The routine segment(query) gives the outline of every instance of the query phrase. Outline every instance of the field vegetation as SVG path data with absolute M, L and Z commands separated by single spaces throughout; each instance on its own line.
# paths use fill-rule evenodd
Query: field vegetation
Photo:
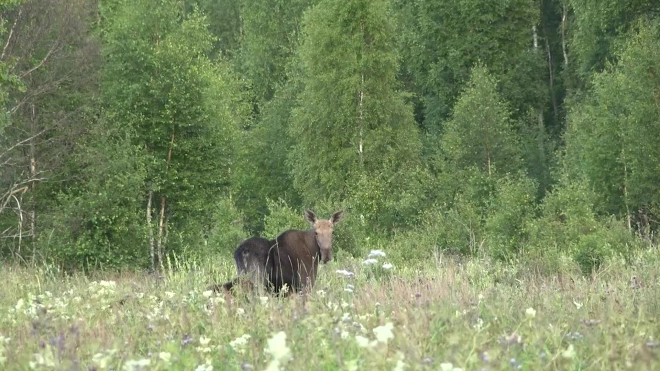
M 228 260 L 209 264 L 174 264 L 162 276 L 132 273 L 64 275 L 56 271 L 5 266 L 1 292 L 0 359 L 4 369 L 71 370 L 276 370 L 283 369 L 366 370 L 505 370 L 509 369 L 590 370 L 620 369 L 653 370 L 657 365 L 660 348 L 658 314 L 657 251 L 649 250 L 638 254 L 630 265 L 615 257 L 587 277 L 567 259 L 566 265 L 552 277 L 543 276 L 523 266 L 515 267 L 483 259 L 464 260 L 440 255 L 417 267 L 400 265 L 377 251 L 361 260 L 345 257 L 321 267 L 317 286 L 309 296 L 282 298 L 264 293 L 239 292 L 235 298 L 205 290 L 210 281 L 228 279 L 235 270 Z

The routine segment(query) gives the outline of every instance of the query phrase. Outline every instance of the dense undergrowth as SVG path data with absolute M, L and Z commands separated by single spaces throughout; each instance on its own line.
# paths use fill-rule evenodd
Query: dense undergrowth
M 627 261 L 613 256 L 586 277 L 568 258 L 554 274 L 539 274 L 530 266 L 474 258 L 461 261 L 441 254 L 417 266 L 397 264 L 385 253 L 375 252 L 359 260 L 342 256 L 322 268 L 312 294 L 304 301 L 302 297 L 280 298 L 262 293 L 239 295 L 235 300 L 206 291 L 209 283 L 226 280 L 234 274 L 233 262 L 223 258 L 203 264 L 174 263 L 161 275 L 141 273 L 100 273 L 67 275 L 45 268 L 3 267 L 3 284 L 0 290 L 0 363 L 3 369 L 175 370 L 306 369 L 379 370 L 427 369 L 432 370 L 569 369 L 573 370 L 652 369 L 660 351 L 657 252 L 650 247 Z

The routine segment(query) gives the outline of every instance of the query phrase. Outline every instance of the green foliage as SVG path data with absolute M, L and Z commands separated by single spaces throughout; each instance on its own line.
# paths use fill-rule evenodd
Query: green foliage
M 609 220 L 599 220 L 594 211 L 594 206 L 597 196 L 584 180 L 580 181 L 570 181 L 564 176 L 560 184 L 546 198 L 543 204 L 540 219 L 528 219 L 526 228 L 529 232 L 529 237 L 526 249 L 526 254 L 548 262 L 558 258 L 563 254 L 571 257 L 577 262 L 584 273 L 588 273 L 600 266 L 606 258 L 620 254 L 625 254 L 633 248 L 640 248 L 640 243 L 621 222 L 614 219 Z M 554 254 L 549 253 L 554 250 Z
M 221 274 L 237 244 L 250 234 L 273 238 L 289 228 L 308 229 L 303 210 L 310 208 L 323 218 L 340 209 L 346 214 L 334 231 L 337 262 L 365 257 L 371 249 L 384 249 L 396 267 L 393 271 L 359 266 L 374 285 L 418 265 L 441 261 L 445 253 L 490 259 L 485 267 L 468 261 L 463 279 L 482 290 L 494 281 L 514 284 L 526 271 L 592 273 L 623 257 L 622 264 L 657 232 L 660 209 L 660 148 L 657 144 L 660 80 L 660 10 L 656 1 L 528 0 L 391 1 L 387 0 L 187 0 L 23 1 L 11 0 L 0 3 L 0 133 L 0 249 L 3 254 L 42 260 L 54 269 L 146 267 L 152 246 L 164 247 L 164 261 L 181 270 L 183 262 L 218 261 L 214 273 Z M 192 367 L 196 356 L 181 353 L 181 367 Z M 348 347 L 346 353 L 358 360 L 358 350 Z M 327 341 L 319 332 L 311 341 Z M 333 368 L 350 368 L 333 360 Z M 236 368 L 245 360 L 232 358 Z
M 299 212 L 287 205 L 285 201 L 281 199 L 276 201 L 268 199 L 267 203 L 269 214 L 264 218 L 265 228 L 263 235 L 265 238 L 274 239 L 286 230 L 293 229 L 306 230 L 310 228 L 309 222 L 304 219 L 304 212 Z
M 495 198 L 492 202 L 491 210 L 485 222 L 484 231 L 488 239 L 489 256 L 499 259 L 510 259 L 517 255 L 520 249 L 527 240 L 528 235 L 526 228 L 527 221 L 535 218 L 536 206 L 535 197 L 537 186 L 535 182 L 524 175 L 508 176 L 498 180 L 496 185 Z
M 273 99 L 263 105 L 261 113 L 255 123 L 241 132 L 236 140 L 240 143 L 237 147 L 237 157 L 235 169 L 233 173 L 236 203 L 243 211 L 246 217 L 246 224 L 251 231 L 256 233 L 263 230 L 263 218 L 268 212 L 267 199 L 281 199 L 286 201 L 289 205 L 297 207 L 301 205 L 300 194 L 293 186 L 293 177 L 287 163 L 288 152 L 294 143 L 294 139 L 289 136 L 287 130 L 291 112 L 290 111 L 295 99 L 295 84 L 290 82 L 277 91 Z
M 503 174 L 518 171 L 521 167 L 521 158 L 520 141 L 513 129 L 509 111 L 505 103 L 500 97 L 497 91 L 497 82 L 484 66 L 475 66 L 465 90 L 459 98 L 455 106 L 452 119 L 446 123 L 442 139 L 442 147 L 454 169 L 459 170 L 474 166 L 486 174 L 491 175 L 495 167 Z
M 660 49 L 656 41 L 660 35 L 658 21 L 650 24 L 642 23 L 625 41 L 617 52 L 618 62 L 595 76 L 593 91 L 582 104 L 575 106 L 568 118 L 569 126 L 566 135 L 566 149 L 568 165 L 576 172 L 585 175 L 597 194 L 596 210 L 600 213 L 610 213 L 623 218 L 637 210 L 645 210 L 653 214 L 659 213 L 660 197 L 657 187 L 651 185 L 659 183 L 660 153 L 654 136 L 660 129 L 657 118 L 660 113 L 657 102 L 657 92 L 660 87 Z
M 240 242 L 246 238 L 243 223 L 243 216 L 231 199 L 222 199 L 212 208 L 213 218 L 213 225 L 209 232 L 209 236 L 204 249 L 195 250 L 195 254 L 200 258 L 211 255 L 232 256 L 234 251 Z
M 146 167 L 140 155 L 140 149 L 132 146 L 126 135 L 101 124 L 92 130 L 96 133 L 88 143 L 79 143 L 80 149 L 72 160 L 82 165 L 86 172 L 92 176 L 81 178 L 80 182 L 56 195 L 58 209 L 41 219 L 45 222 L 39 225 L 43 231 L 38 242 L 39 250 L 43 256 L 39 257 L 70 270 L 82 268 L 126 268 L 145 267 L 148 261 L 147 234 L 143 207 L 143 180 L 146 174 Z
M 108 113 L 120 126 L 131 128 L 137 134 L 132 138 L 134 144 L 144 149 L 143 156 L 147 165 L 146 188 L 154 191 L 154 203 L 161 212 L 164 203 L 168 231 L 174 250 L 186 245 L 194 246 L 202 243 L 202 229 L 214 223 L 207 207 L 219 198 L 227 195 L 230 187 L 230 171 L 234 157 L 233 147 L 238 126 L 246 116 L 238 84 L 228 63 L 222 60 L 215 62 L 208 59 L 213 39 L 207 28 L 205 17 L 197 10 L 185 15 L 178 1 L 163 0 L 159 2 L 143 1 L 123 4 L 108 16 L 105 41 L 104 97 Z M 160 213 L 154 213 L 155 221 Z
M 607 0 L 603 1 L 591 0 L 568 0 L 573 13 L 574 20 L 570 35 L 571 41 L 571 57 L 575 62 L 577 73 L 585 80 L 589 78 L 593 71 L 602 71 L 606 66 L 607 61 L 615 57 L 613 44 L 617 36 L 625 32 L 639 20 L 658 14 L 660 7 L 655 1 L 643 0 Z
M 423 104 L 424 126 L 430 129 L 440 127 L 441 122 L 449 118 L 455 102 L 468 80 L 472 66 L 478 62 L 485 64 L 502 83 L 501 92 L 517 111 L 521 107 L 538 106 L 544 95 L 542 85 L 543 73 L 542 54 L 537 50 L 531 50 L 532 30 L 538 24 L 540 15 L 538 3 L 530 0 L 471 0 L 449 1 L 424 0 L 420 1 L 394 1 L 402 26 L 398 35 L 403 54 L 406 71 L 410 76 L 415 90 Z
M 295 52 L 300 32 L 300 24 L 303 12 L 318 1 L 314 0 L 241 0 L 240 5 L 242 16 L 242 38 L 240 48 L 240 55 L 237 59 L 237 68 L 248 80 L 255 95 L 256 103 L 259 105 L 272 99 L 276 90 L 286 82 L 286 67 Z
M 407 195 L 413 192 L 409 179 L 420 164 L 421 143 L 417 134 L 410 106 L 405 102 L 396 80 L 397 54 L 394 42 L 394 27 L 387 2 L 362 0 L 348 1 L 327 0 L 321 2 L 305 14 L 303 25 L 303 41 L 299 51 L 304 89 L 298 96 L 298 106 L 294 108 L 290 135 L 297 140 L 288 157 L 292 168 L 294 184 L 306 203 L 313 204 L 321 200 L 336 202 L 350 199 L 355 201 L 354 213 L 377 219 L 396 203 L 395 209 L 408 207 Z M 374 223 L 373 228 L 377 230 L 389 229 L 392 217 L 388 216 L 382 223 Z

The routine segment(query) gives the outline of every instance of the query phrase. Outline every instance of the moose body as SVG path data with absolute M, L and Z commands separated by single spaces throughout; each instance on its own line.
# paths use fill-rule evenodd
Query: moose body
M 238 275 L 240 275 L 256 271 L 267 272 L 272 269 L 272 261 L 269 261 L 269 250 L 275 243 L 275 241 L 260 237 L 252 237 L 242 242 L 234 252 L 234 258 L 236 265 Z
M 234 252 L 234 258 L 236 266 L 238 278 L 224 284 L 223 286 L 225 290 L 229 291 L 247 276 L 248 280 L 246 282 L 248 287 L 253 287 L 261 282 L 269 288 L 271 279 L 273 275 L 273 260 L 269 258 L 270 249 L 275 244 L 275 240 L 270 240 L 260 237 L 251 237 L 240 244 Z
M 313 227 L 308 230 L 288 230 L 280 234 L 273 242 L 259 237 L 246 240 L 238 247 L 234 254 L 239 276 L 250 271 L 251 267 L 263 267 L 264 277 L 263 281 L 270 291 L 281 292 L 285 285 L 289 288 L 288 293 L 311 289 L 315 283 L 319 261 L 325 264 L 332 259 L 333 255 L 332 249 L 333 227 L 343 217 L 343 211 L 335 212 L 329 220 L 318 219 L 312 210 L 307 210 L 304 217 Z M 223 285 L 228 292 L 234 286 L 236 279 Z

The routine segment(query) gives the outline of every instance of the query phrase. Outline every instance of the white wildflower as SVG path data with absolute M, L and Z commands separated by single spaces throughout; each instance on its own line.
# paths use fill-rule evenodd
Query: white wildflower
M 141 359 L 139 360 L 130 360 L 124 364 L 123 370 L 128 371 L 140 370 L 150 366 L 152 360 L 148 359 Z
M 339 274 L 344 275 L 346 277 L 353 277 L 354 275 L 354 273 L 346 270 L 337 270 L 336 273 Z
M 562 357 L 565 358 L 569 359 L 574 358 L 576 354 L 573 344 L 569 344 L 569 345 L 567 349 L 562 351 L 561 354 Z
M 245 334 L 240 337 L 230 342 L 229 345 L 234 349 L 239 352 L 244 352 L 243 348 L 251 337 L 249 334 Z
M 202 295 L 207 298 L 208 298 L 212 296 L 213 292 L 212 290 L 207 290 L 202 293 Z
M 171 353 L 167 352 L 160 352 L 159 354 L 159 358 L 167 364 L 169 364 L 171 360 Z
M 355 336 L 356 343 L 357 341 L 358 346 L 365 348 L 373 346 L 375 342 L 374 343 L 370 343 L 369 339 L 365 337 L 358 335 Z
M 21 299 L 19 299 L 15 307 L 15 308 L 17 312 L 21 310 L 24 306 L 24 301 L 21 297 Z
M 530 318 L 534 318 L 536 315 L 536 310 L 530 307 L 531 308 L 527 308 L 525 312 L 526 317 L 532 319 Z
M 272 355 L 272 359 L 267 368 L 268 371 L 272 371 L 279 370 L 281 364 L 286 362 L 290 357 L 291 353 L 290 349 L 286 345 L 286 334 L 283 330 L 279 332 L 272 336 L 272 338 L 268 340 L 268 346 L 265 350 Z
M 447 362 L 445 363 L 441 363 L 440 367 L 442 371 L 462 371 L 462 368 L 454 367 L 452 363 L 451 362 Z
M 390 263 L 386 263 L 382 265 L 382 269 L 383 268 L 388 270 L 393 268 L 393 265 Z
M 383 326 L 380 326 L 373 329 L 373 331 L 376 336 L 376 338 L 379 342 L 386 343 L 391 339 L 395 338 L 392 331 L 393 327 L 393 323 L 389 322 Z
M 116 286 L 116 282 L 114 281 L 107 281 L 101 280 L 99 284 L 101 286 L 107 288 L 115 288 Z
M 212 371 L 213 369 L 213 367 L 211 362 L 212 361 L 207 359 L 205 363 L 203 364 L 198 365 L 195 369 L 195 371 Z
M 370 258 L 366 260 L 362 263 L 365 265 L 377 264 L 379 262 L 376 259 Z
M 290 355 L 290 349 L 286 345 L 286 334 L 284 331 L 280 331 L 267 341 L 268 345 L 267 352 L 271 354 L 273 358 L 279 361 L 283 361 L 287 359 Z
M 398 351 L 397 354 L 397 363 L 393 370 L 394 371 L 403 371 L 408 365 L 403 362 L 404 358 L 405 360 L 405 355 L 400 351 Z
M 386 254 L 381 250 L 371 250 L 368 256 L 368 258 L 379 257 L 386 257 Z

